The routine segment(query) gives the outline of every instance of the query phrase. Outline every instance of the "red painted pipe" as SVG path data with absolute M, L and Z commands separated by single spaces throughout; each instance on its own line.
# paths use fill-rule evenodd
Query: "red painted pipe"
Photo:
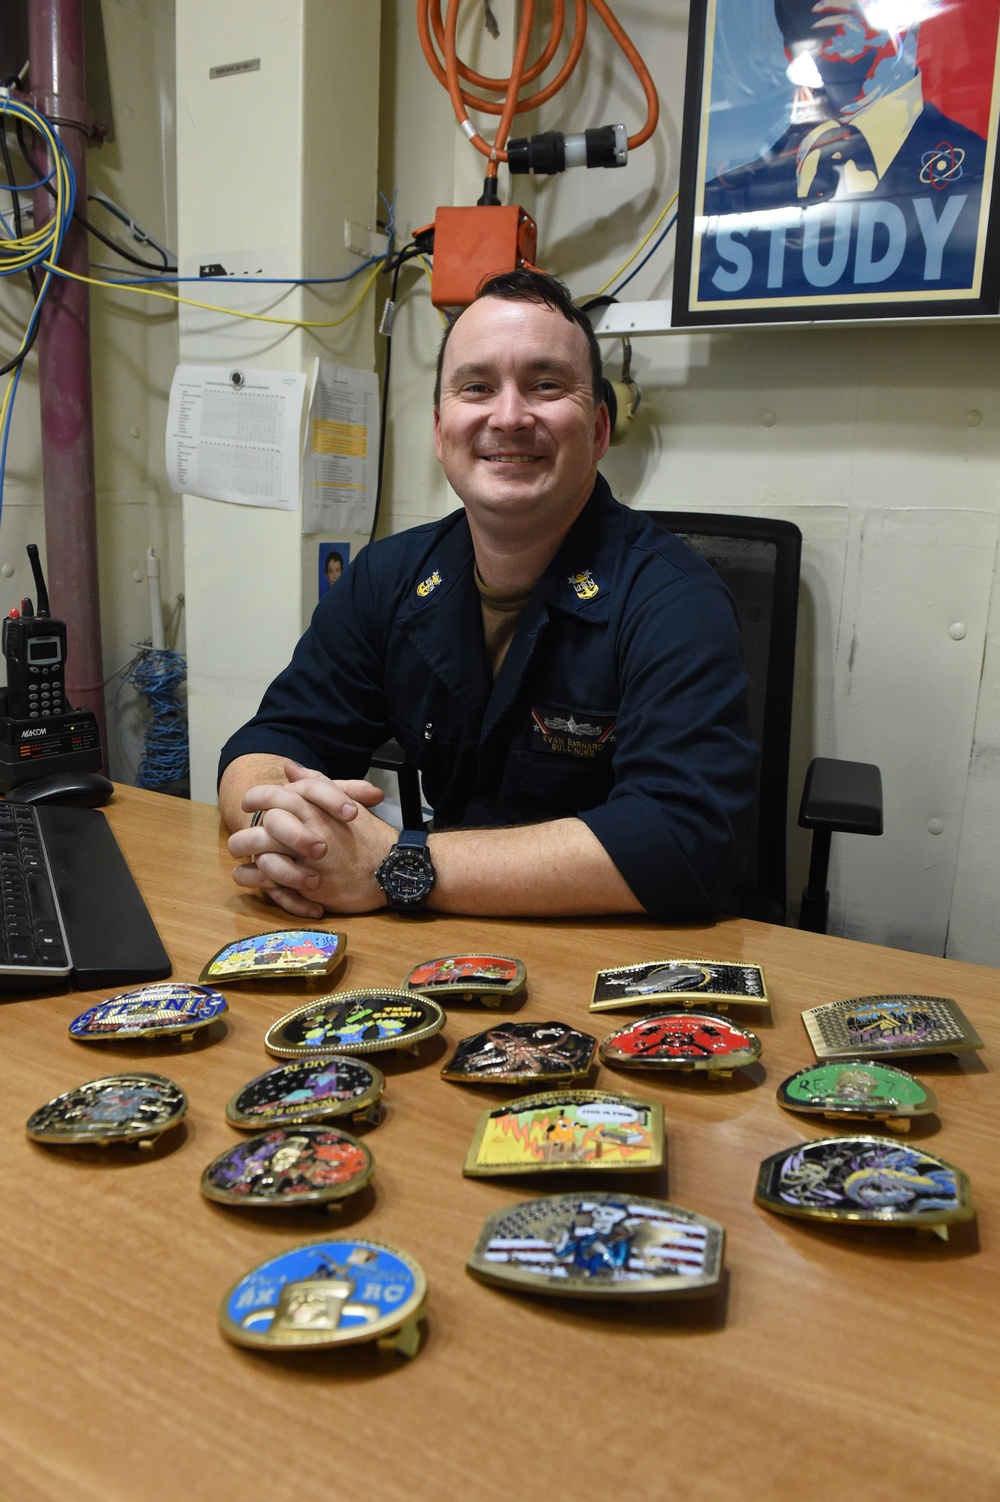
M 53 614 L 66 622 L 68 634 L 66 676 L 68 702 L 75 707 L 91 709 L 98 718 L 107 763 L 107 746 L 100 619 L 88 289 L 84 284 L 54 278 L 41 312 L 37 344 L 39 369 L 48 590 Z M 83 0 L 32 0 L 28 7 L 30 86 L 35 107 L 52 121 L 71 158 L 76 175 L 78 205 L 86 205 L 86 144 L 92 118 L 85 102 Z M 88 275 L 87 233 L 81 225 L 72 222 L 65 237 L 58 264 L 79 274 Z M 43 190 L 35 194 L 36 226 L 52 218 L 53 199 Z

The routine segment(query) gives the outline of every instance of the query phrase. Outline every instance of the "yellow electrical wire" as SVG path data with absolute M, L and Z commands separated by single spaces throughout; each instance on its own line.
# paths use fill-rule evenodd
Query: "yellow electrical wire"
M 8 93 L 0 97 L 0 129 L 5 130 L 8 116 L 26 121 L 44 141 L 52 158 L 55 199 L 52 216 L 28 235 L 17 237 L 8 233 L 0 235 L 0 263 L 5 275 L 27 270 L 40 264 L 45 272 L 36 299 L 35 315 L 49 288 L 52 275 L 51 264 L 43 259 L 45 253 L 58 246 L 65 229 L 71 185 L 67 163 L 58 139 L 44 117 L 22 102 L 11 99 Z M 9 375 L 0 408 L 0 434 L 5 433 L 19 371 L 16 367 Z M 17 355 L 23 355 L 29 340 L 33 318 L 24 332 Z
M 48 271 L 55 271 L 58 275 L 93 286 L 104 287 L 161 298 L 182 305 L 241 319 L 300 328 L 334 328 L 346 322 L 358 311 L 382 269 L 381 264 L 375 266 L 365 283 L 359 296 L 345 314 L 335 320 L 300 320 L 246 312 L 207 303 L 157 289 L 98 279 L 51 266 L 48 262 L 42 262 Z
M 629 257 L 607 280 L 596 293 L 590 294 L 588 298 L 577 299 L 578 302 L 585 302 L 602 295 L 632 263 L 641 253 L 679 198 L 679 191 L 675 191 L 647 234 Z

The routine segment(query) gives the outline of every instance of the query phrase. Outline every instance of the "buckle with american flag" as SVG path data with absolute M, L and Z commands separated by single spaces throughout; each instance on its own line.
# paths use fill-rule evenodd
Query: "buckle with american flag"
M 467 1265 L 470 1272 L 485 1281 L 528 1292 L 577 1297 L 672 1297 L 711 1292 L 721 1277 L 725 1231 L 716 1222 L 665 1201 L 623 1193 L 577 1192 L 530 1200 L 492 1213 L 487 1219 Z

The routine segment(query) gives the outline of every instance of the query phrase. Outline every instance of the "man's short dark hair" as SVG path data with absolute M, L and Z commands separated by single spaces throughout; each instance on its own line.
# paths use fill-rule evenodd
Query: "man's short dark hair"
M 566 286 L 556 278 L 541 272 L 525 270 L 515 270 L 490 277 L 478 287 L 474 301 L 489 297 L 513 301 L 541 303 L 561 313 L 567 320 L 580 328 L 586 338 L 590 359 L 592 392 L 596 406 L 604 400 L 602 359 L 599 345 L 587 315 L 574 304 Z M 439 409 L 444 356 L 450 336 L 458 320 L 459 314 L 445 329 L 438 352 L 434 393 L 434 407 Z

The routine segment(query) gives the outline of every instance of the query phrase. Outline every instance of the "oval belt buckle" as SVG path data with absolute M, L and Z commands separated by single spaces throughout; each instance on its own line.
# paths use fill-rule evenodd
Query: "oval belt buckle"
M 103 1147 L 126 1143 L 149 1151 L 159 1136 L 180 1123 L 188 1109 L 184 1091 L 166 1077 L 148 1072 L 128 1072 L 105 1077 L 84 1084 L 53 1099 L 33 1113 L 26 1125 L 27 1134 L 32 1140 L 51 1145 L 91 1145 Z
M 182 1044 L 190 1044 L 196 1032 L 208 1027 L 227 1011 L 227 1001 L 221 993 L 204 985 L 165 982 L 123 992 L 90 1008 L 72 1021 L 69 1026 L 70 1037 L 79 1042 L 108 1041 L 117 1042 L 174 1037 Z
M 709 1078 L 731 1077 L 733 1070 L 754 1064 L 761 1057 L 762 1045 L 756 1034 L 714 1014 L 690 1011 L 669 1011 L 643 1017 L 605 1038 L 600 1046 L 600 1059 L 612 1067 L 707 1072 Z
M 933 1112 L 938 1104 L 934 1092 L 906 1071 L 881 1063 L 854 1059 L 815 1065 L 801 1069 L 787 1078 L 778 1086 L 777 1100 L 785 1109 L 803 1114 L 820 1114 L 829 1120 L 868 1120 L 881 1122 L 891 1130 L 908 1133 L 911 1117 Z
M 221 1330 L 230 1341 L 260 1350 L 281 1350 L 329 1347 L 376 1341 L 380 1349 L 391 1350 L 410 1358 L 419 1350 L 419 1322 L 426 1316 L 427 1280 L 421 1266 L 404 1252 L 381 1241 L 340 1237 L 298 1246 L 264 1262 L 243 1276 L 226 1294 L 218 1311 Z
M 205 1197 L 226 1205 L 266 1208 L 286 1208 L 306 1205 L 339 1211 L 341 1201 L 366 1187 L 374 1174 L 374 1160 L 368 1148 L 348 1133 L 329 1126 L 302 1125 L 294 1128 L 274 1127 L 266 1132 L 242 1141 L 217 1156 L 203 1171 L 200 1188 Z
M 377 1126 L 384 1119 L 385 1109 L 381 1099 L 385 1086 L 385 1078 L 381 1071 L 364 1059 L 334 1056 L 326 1059 L 290 1060 L 259 1075 L 235 1092 L 225 1107 L 226 1120 L 238 1128 L 259 1130 L 264 1127 L 294 1125 L 343 1117 Z
M 436 1001 L 416 993 L 394 988 L 371 988 L 334 993 L 304 1005 L 280 1018 L 265 1035 L 265 1048 L 276 1057 L 297 1058 L 342 1053 L 361 1055 L 381 1051 L 404 1050 L 416 1055 L 419 1043 L 439 1032 L 446 1020 L 444 1011 Z
M 861 1135 L 823 1139 L 794 1145 L 768 1157 L 760 1165 L 754 1201 L 768 1209 L 786 1215 L 844 1224 L 924 1228 L 947 1241 L 949 1224 L 971 1219 L 975 1215 L 968 1178 L 961 1170 L 919 1147 L 885 1137 Z

